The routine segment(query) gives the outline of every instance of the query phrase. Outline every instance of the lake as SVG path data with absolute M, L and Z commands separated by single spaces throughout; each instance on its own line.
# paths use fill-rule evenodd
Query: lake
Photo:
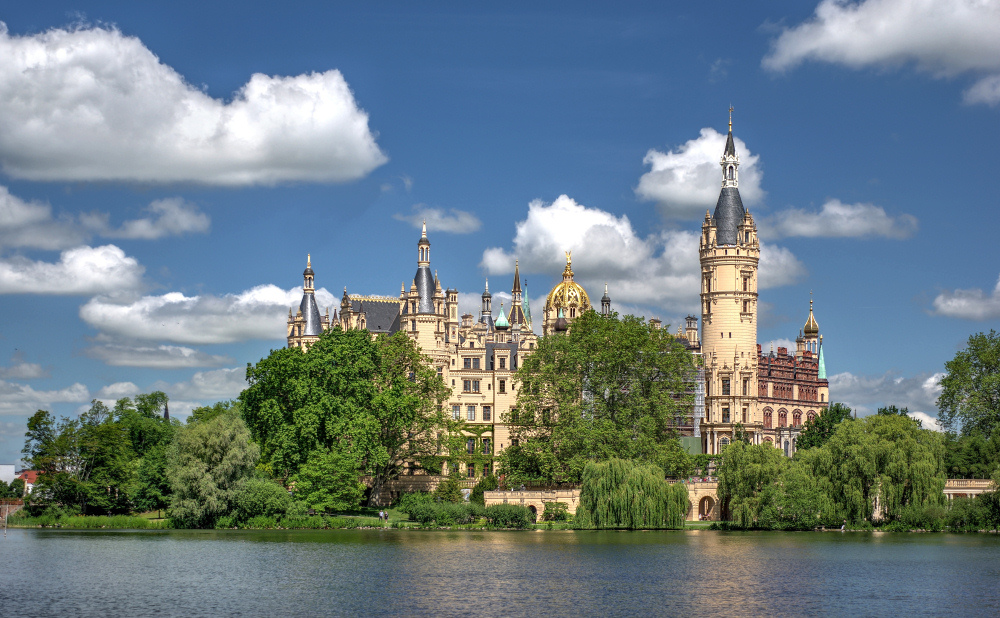
M 814 615 L 1000 615 L 1000 538 L 996 535 L 968 535 L 816 532 L 788 533 L 734 533 L 699 530 L 643 532 L 504 532 L 361 530 L 331 531 L 92 531 L 11 529 L 0 541 L 0 598 L 3 615 L 50 616 L 191 616 L 214 615 L 267 616 L 359 615 L 364 616 L 701 616 L 726 615 L 787 616 Z

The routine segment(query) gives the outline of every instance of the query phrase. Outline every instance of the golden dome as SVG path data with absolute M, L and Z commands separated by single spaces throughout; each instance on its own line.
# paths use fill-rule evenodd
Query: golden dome
M 819 328 L 813 313 L 813 302 L 810 298 L 810 309 L 808 319 L 803 329 L 804 337 L 811 338 L 815 338 L 819 332 Z
M 571 266 L 571 252 L 566 252 L 567 263 L 563 273 L 563 280 L 554 287 L 548 295 L 545 308 L 575 307 L 583 311 L 591 308 L 589 297 L 584 288 L 573 280 L 573 272 Z

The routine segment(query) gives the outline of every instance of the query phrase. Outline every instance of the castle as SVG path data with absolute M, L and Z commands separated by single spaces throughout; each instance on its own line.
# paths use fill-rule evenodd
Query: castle
M 714 214 L 707 211 L 700 236 L 701 291 L 701 332 L 699 337 L 697 317 L 689 316 L 677 335 L 702 362 L 695 385 L 695 403 L 690 425 L 677 427 L 682 436 L 691 437 L 698 453 L 718 454 L 742 429 L 754 444 L 770 443 L 791 455 L 803 423 L 826 410 L 829 398 L 821 338 L 812 305 L 793 354 L 784 347 L 765 353 L 757 341 L 759 243 L 753 217 L 743 206 L 738 190 L 739 158 L 735 150 L 730 117 L 729 133 L 722 159 L 722 187 Z M 497 454 L 510 444 L 510 428 L 501 421 L 517 401 L 513 377 L 521 360 L 537 346 L 528 298 L 523 295 L 518 265 L 515 261 L 510 308 L 501 307 L 495 319 L 487 280 L 479 317 L 469 314 L 458 317 L 458 291 L 444 288 L 430 265 L 430 246 L 425 223 L 417 247 L 417 269 L 408 290 L 404 282 L 398 296 L 362 296 L 343 293 L 339 309 L 321 316 L 316 301 L 311 256 L 304 271 L 303 298 L 296 313 L 290 310 L 287 325 L 287 346 L 307 348 L 323 331 L 337 325 L 344 329 L 365 329 L 374 334 L 404 331 L 428 358 L 452 393 L 447 404 L 453 419 L 465 421 L 469 429 L 467 452 Z M 575 280 L 569 251 L 561 280 L 547 295 L 541 326 L 542 337 L 557 336 L 569 329 L 573 319 L 592 308 L 588 293 Z M 489 462 L 476 469 L 474 464 L 461 464 L 461 472 L 470 477 L 491 473 Z M 611 314 L 611 300 L 606 285 L 600 313 Z

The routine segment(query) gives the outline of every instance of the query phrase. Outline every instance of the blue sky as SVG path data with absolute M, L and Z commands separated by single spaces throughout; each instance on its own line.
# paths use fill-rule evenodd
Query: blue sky
M 833 400 L 847 401 L 865 413 L 889 402 L 934 416 L 937 374 L 971 334 L 998 326 L 1000 305 L 994 150 L 1000 136 L 1000 7 L 971 0 L 868 0 L 861 2 L 546 3 L 506 3 L 503 9 L 478 9 L 466 3 L 335 5 L 331 3 L 19 3 L 0 15 L 0 274 L 0 462 L 18 459 L 26 418 L 38 407 L 72 415 L 92 401 L 163 389 L 170 395 L 174 414 L 238 394 L 245 366 L 283 344 L 286 309 L 298 301 L 306 253 L 311 253 L 321 300 L 333 304 L 346 286 L 351 293 L 393 294 L 414 275 L 419 222 L 428 219 L 434 268 L 471 311 L 488 275 L 492 291 L 508 289 L 516 257 L 536 311 L 561 272 L 563 250 L 572 250 L 577 277 L 597 299 L 606 281 L 617 309 L 671 322 L 698 308 L 696 233 L 718 194 L 719 165 L 730 103 L 741 160 L 741 194 L 758 222 L 763 240 L 761 344 L 792 340 L 805 321 L 811 290 L 824 339 Z

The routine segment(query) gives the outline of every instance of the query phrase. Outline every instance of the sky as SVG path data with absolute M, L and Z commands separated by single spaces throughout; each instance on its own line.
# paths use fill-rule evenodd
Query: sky
M 19 459 L 27 418 L 38 408 L 69 417 L 100 401 L 163 389 L 175 415 L 239 395 L 246 367 L 284 345 L 286 312 L 299 301 L 306 256 L 311 253 L 320 305 L 336 306 L 342 293 L 394 295 L 413 278 L 421 221 L 427 221 L 432 263 L 444 286 L 459 289 L 462 311 L 475 311 L 487 277 L 496 303 L 509 290 L 516 258 L 536 317 L 570 250 L 576 276 L 596 302 L 607 286 L 616 310 L 677 324 L 698 309 L 697 235 L 706 210 L 715 206 L 730 105 L 741 164 L 740 191 L 761 236 L 759 342 L 792 346 L 814 299 L 832 396 L 866 414 L 885 404 L 900 405 L 932 425 L 943 367 L 974 333 L 1000 324 L 1000 219 L 995 167 L 1000 128 L 1000 3 L 979 0 L 561 3 L 508 2 L 495 9 L 468 3 L 208 3 L 54 2 L 6 4 L 0 18 L 0 463 Z

